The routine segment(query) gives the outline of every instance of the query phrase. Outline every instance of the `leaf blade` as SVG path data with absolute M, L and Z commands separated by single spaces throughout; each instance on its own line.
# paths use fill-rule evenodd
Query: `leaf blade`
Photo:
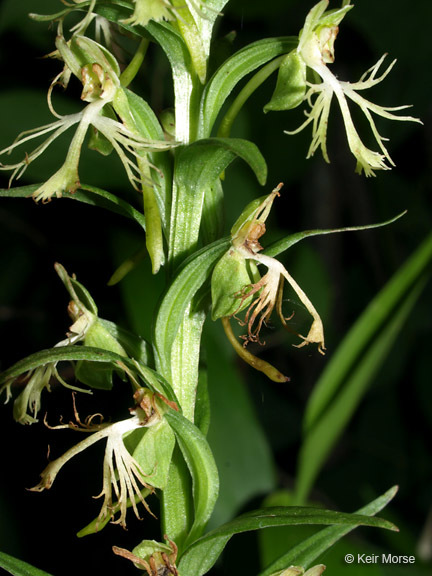
M 166 419 L 174 431 L 184 458 L 187 464 L 192 478 L 194 498 L 194 521 L 185 544 L 190 541 L 196 540 L 202 533 L 210 517 L 217 499 L 219 490 L 219 476 L 212 452 L 205 437 L 200 430 L 178 412 L 170 411 L 165 414 Z
M 8 554 L 0 551 L 0 566 L 6 570 L 6 571 L 14 576 L 50 576 L 50 574 Z
M 64 192 L 62 197 L 82 202 L 92 206 L 96 206 L 104 208 L 133 220 L 145 230 L 145 217 L 129 203 L 109 192 L 93 186 L 82 184 L 80 188 L 74 193 Z M 8 189 L 0 189 L 0 197 L 21 198 L 26 198 L 31 197 L 34 192 L 39 188 L 41 184 L 36 184 Z
M 298 41 L 297 37 L 281 37 L 257 41 L 240 50 L 224 62 L 214 74 L 206 86 L 201 102 L 202 114 L 201 137 L 206 137 L 210 135 L 218 114 L 226 100 L 239 81 L 251 72 L 275 58 L 296 48 Z
M 278 526 L 291 526 L 303 524 L 313 525 L 317 524 L 332 525 L 332 524 L 379 527 L 391 530 L 398 530 L 393 524 L 385 520 L 368 516 L 355 514 L 346 514 L 329 510 L 318 509 L 309 507 L 278 507 L 256 510 L 243 515 L 217 529 L 210 532 L 193 543 L 186 549 L 179 562 L 179 571 L 184 576 L 202 576 L 212 567 L 228 542 L 233 535 L 243 532 Z
M 332 546 L 344 536 L 353 530 L 356 526 L 335 526 L 324 529 L 300 543 L 288 552 L 273 562 L 262 571 L 258 576 L 269 576 L 278 570 L 282 570 L 292 565 L 299 565 L 306 569 L 324 552 Z M 390 489 L 385 493 L 367 505 L 358 510 L 356 514 L 368 515 L 372 516 L 379 512 L 393 499 L 399 487 L 395 486 Z

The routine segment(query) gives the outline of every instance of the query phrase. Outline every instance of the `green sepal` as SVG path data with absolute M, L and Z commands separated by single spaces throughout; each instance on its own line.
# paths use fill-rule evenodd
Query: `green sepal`
M 164 417 L 162 420 L 153 426 L 136 430 L 124 438 L 125 445 L 146 476 L 145 483 L 157 488 L 164 489 L 168 481 L 169 470 L 175 443 L 175 436 L 173 431 Z
M 105 329 L 119 344 L 130 358 L 134 359 L 141 364 L 148 365 L 153 363 L 153 356 L 152 349 L 149 343 L 134 333 L 124 328 L 113 322 L 100 318 L 97 320 Z
M 113 365 L 109 363 L 103 363 L 95 364 L 92 362 L 82 361 L 78 361 L 75 368 L 75 377 L 82 383 L 92 388 L 108 390 L 112 388 Z M 116 339 L 110 333 L 97 319 L 88 329 L 83 342 L 86 346 L 98 348 L 113 352 L 121 356 L 126 356 L 126 352 Z M 118 373 L 123 376 L 121 372 L 117 370 Z
M 349 10 L 350 11 L 354 6 L 351 3 L 341 8 L 329 10 L 325 12 L 323 16 L 319 20 L 319 27 L 334 27 L 339 25 Z
M 241 295 L 242 290 L 247 286 L 256 282 L 260 277 L 257 267 L 251 260 L 247 260 L 236 250 L 231 248 L 218 262 L 213 272 L 211 282 L 212 306 L 212 319 L 216 320 L 222 317 L 230 316 L 246 308 L 250 303 L 253 297 L 251 296 L 242 300 Z
M 268 193 L 255 199 L 250 202 L 244 209 L 240 215 L 235 222 L 231 229 L 231 237 L 234 238 L 236 237 L 238 233 L 246 223 L 252 220 L 256 212 L 259 207 L 268 196 Z
M 89 64 L 97 63 L 102 66 L 105 71 L 109 73 L 111 77 L 119 77 L 121 72 L 118 62 L 107 48 L 93 40 L 87 37 L 78 35 L 74 35 L 70 42 L 70 48 L 73 53 L 82 67 Z
M 168 555 L 172 553 L 172 549 L 169 545 L 152 540 L 144 540 L 133 549 L 132 553 L 139 558 L 143 559 L 144 561 L 148 562 L 152 556 L 156 561 L 156 565 L 158 565 L 158 560 L 160 561 L 162 566 L 163 560 L 159 558 L 164 554 Z M 142 570 L 142 565 L 134 564 L 138 568 Z
M 284 59 L 279 69 L 276 87 L 270 101 L 264 107 L 264 112 L 273 111 L 279 111 L 292 109 L 300 105 L 303 101 L 306 90 L 306 64 L 296 51 L 291 51 Z

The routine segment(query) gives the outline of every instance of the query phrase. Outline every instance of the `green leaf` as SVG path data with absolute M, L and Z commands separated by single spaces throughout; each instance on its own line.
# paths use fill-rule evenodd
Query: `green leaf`
M 201 431 L 179 413 L 171 410 L 165 414 L 165 418 L 173 429 L 192 478 L 194 505 L 194 520 L 186 542 L 194 542 L 202 533 L 213 511 L 218 496 L 219 486 L 218 472 L 213 455 L 207 441 Z
M 200 430 L 204 436 L 207 436 L 210 424 L 211 416 L 210 400 L 208 386 L 208 374 L 207 369 L 201 368 L 199 372 L 198 383 L 196 393 L 194 416 L 194 423 Z
M 63 193 L 63 198 L 71 199 L 79 201 L 89 205 L 101 207 L 136 221 L 145 231 L 145 221 L 144 216 L 129 203 L 106 191 L 96 187 L 88 185 L 81 185 L 81 188 L 73 194 L 68 192 Z M 24 186 L 8 189 L 0 189 L 0 197 L 25 198 L 31 197 L 34 192 L 42 185 L 40 184 Z
M 170 241 L 170 256 L 171 262 L 178 263 L 179 259 L 186 257 L 196 246 L 201 222 L 204 198 L 226 167 L 237 157 L 248 163 L 255 173 L 260 184 L 264 185 L 267 174 L 267 169 L 265 161 L 255 144 L 242 139 L 224 138 L 210 138 L 198 141 L 182 149 L 176 158 L 175 173 L 175 191 L 173 191 L 173 210 L 171 216 Z
M 301 566 L 306 569 L 322 554 L 331 547 L 344 536 L 357 527 L 353 525 L 351 526 L 336 526 L 325 529 L 304 540 L 285 554 L 269 565 L 259 576 L 269 576 L 278 570 L 282 570 L 292 565 L 296 565 Z M 397 486 L 387 491 L 387 492 L 356 512 L 357 514 L 373 516 L 384 508 L 394 497 L 397 492 Z
M 174 85 L 174 92 L 176 96 L 176 140 L 183 142 L 189 141 L 189 102 L 192 91 L 198 87 L 199 82 L 191 72 L 193 69 L 190 55 L 185 42 L 182 37 L 170 22 L 159 22 L 151 21 L 145 26 L 132 26 L 122 22 L 130 17 L 133 7 L 132 3 L 117 0 L 108 4 L 97 3 L 94 9 L 97 13 L 125 29 L 131 34 L 135 36 L 150 38 L 157 42 L 165 52 L 171 65 Z
M 218 114 L 230 94 L 235 87 L 246 75 L 275 58 L 296 48 L 298 41 L 297 37 L 281 37 L 261 40 L 253 43 L 237 52 L 223 63 L 208 82 L 203 94 L 201 104 L 201 137 L 206 137 L 210 135 Z
M 153 340 L 155 349 L 155 360 L 158 371 L 169 380 L 171 379 L 171 353 L 172 347 L 185 313 L 194 296 L 210 275 L 215 263 L 229 249 L 230 239 L 224 238 L 196 252 L 193 256 L 186 260 L 174 279 L 163 297 L 155 323 Z
M 46 572 L 41 570 L 23 561 L 13 557 L 3 552 L 0 552 L 0 566 L 6 570 L 6 571 L 14 576 L 51 576 Z
M 181 557 L 178 565 L 179 571 L 183 576 L 201 576 L 207 573 L 214 564 L 233 535 L 247 531 L 258 530 L 269 527 L 282 526 L 309 525 L 340 525 L 354 527 L 359 525 L 383 528 L 396 531 L 397 529 L 393 524 L 385 520 L 368 516 L 355 514 L 347 514 L 334 511 L 309 507 L 275 507 L 256 510 L 245 514 L 208 533 L 189 546 Z
M 272 257 L 276 257 L 303 239 L 315 236 L 325 235 L 346 232 L 353 232 L 373 229 L 382 227 L 393 223 L 406 214 L 406 211 L 405 211 L 390 219 L 380 223 L 357 226 L 332 229 L 319 229 L 309 230 L 291 234 L 271 244 L 271 245 L 264 249 L 263 253 Z
M 115 362 L 120 361 L 124 362 L 125 358 L 114 353 L 96 348 L 80 346 L 66 346 L 47 349 L 37 352 L 19 361 L 9 368 L 0 374 L 0 386 L 6 382 L 13 379 L 26 372 L 36 368 L 53 362 L 86 360 L 94 362 Z
M 162 376 L 146 366 L 140 364 L 132 359 L 124 357 L 112 352 L 96 348 L 78 345 L 74 346 L 55 347 L 37 352 L 21 360 L 0 374 L 0 386 L 26 372 L 50 363 L 66 361 L 78 361 L 82 360 L 100 363 L 112 363 L 114 368 L 121 368 L 124 366 L 137 377 L 141 377 L 151 390 L 162 393 L 169 400 L 178 403 L 177 399 L 171 387 Z
M 432 235 L 424 242 L 374 299 L 352 328 L 333 356 L 318 382 L 309 400 L 304 418 L 305 438 L 300 452 L 296 492 L 296 502 L 300 503 L 304 502 L 323 463 L 348 422 L 385 359 L 417 299 L 428 275 L 432 258 Z

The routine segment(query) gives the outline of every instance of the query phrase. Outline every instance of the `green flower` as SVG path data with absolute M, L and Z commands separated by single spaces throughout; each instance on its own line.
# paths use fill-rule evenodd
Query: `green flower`
M 245 346 L 250 342 L 260 343 L 260 333 L 262 326 L 268 322 L 275 309 L 283 325 L 286 326 L 287 319 L 283 316 L 282 308 L 283 285 L 286 280 L 314 320 L 306 336 L 299 335 L 303 341 L 296 347 L 302 347 L 308 344 L 317 344 L 319 352 L 323 354 L 325 349 L 323 324 L 319 315 L 309 298 L 282 264 L 276 259 L 261 253 L 262 247 L 259 242 L 266 230 L 265 223 L 275 199 L 279 194 L 281 183 L 257 206 L 253 203 L 254 208 L 251 213 L 248 207 L 244 211 L 246 217 L 241 216 L 233 228 L 232 235 L 232 246 L 226 255 L 235 262 L 237 267 L 242 260 L 244 264 L 251 261 L 256 265 L 264 265 L 267 269 L 266 273 L 252 283 L 245 284 L 239 292 L 235 293 L 229 287 L 229 283 L 238 287 L 237 278 L 232 279 L 228 278 L 223 284 L 223 288 L 227 293 L 223 302 L 229 302 L 230 297 L 233 304 L 225 304 L 226 309 L 224 315 L 221 311 L 215 317 L 234 315 L 246 308 L 243 324 L 247 325 L 247 334 L 243 337 Z M 216 266 L 212 279 L 212 288 L 213 306 L 221 306 L 220 284 L 221 279 Z M 237 299 L 236 311 L 232 312 L 232 306 Z M 245 271 L 240 278 L 247 278 L 249 274 Z M 227 270 L 227 263 L 223 262 L 224 270 Z
M 163 20 L 168 21 L 177 20 L 184 22 L 185 20 L 182 16 L 182 10 L 188 9 L 191 13 L 197 12 L 201 17 L 206 18 L 205 14 L 201 7 L 206 7 L 204 3 L 198 0 L 184 0 L 184 6 L 178 5 L 177 8 L 171 0 L 134 0 L 135 8 L 131 17 L 123 21 L 125 24 L 146 26 L 151 20 L 158 22 Z
M 63 267 L 57 263 L 55 268 L 71 297 L 68 307 L 68 312 L 72 322 L 67 333 L 66 338 L 55 344 L 55 348 L 74 345 L 82 343 L 88 346 L 98 347 L 115 352 L 120 355 L 126 356 L 126 352 L 120 344 L 108 331 L 98 318 L 96 305 L 87 290 L 73 277 L 71 278 Z M 80 388 L 67 383 L 59 374 L 57 368 L 57 362 L 49 362 L 28 372 L 25 378 L 25 386 L 14 402 L 13 412 L 15 420 L 22 424 L 32 424 L 38 421 L 37 417 L 41 407 L 41 395 L 45 389 L 49 391 L 52 383 L 57 381 L 65 387 L 75 391 L 91 393 L 91 391 Z M 111 379 L 113 367 L 108 367 L 105 372 L 92 370 L 92 379 L 86 378 L 86 363 L 80 360 L 75 366 L 75 376 L 83 383 L 91 386 L 97 377 L 100 380 Z M 13 384 L 19 382 L 16 377 L 7 381 L 0 389 L 0 393 L 5 391 L 7 403 L 11 397 Z
M 64 69 L 53 82 L 48 93 L 49 109 L 59 120 L 42 127 L 23 132 L 12 145 L 0 151 L 0 155 L 14 151 L 17 147 L 46 134 L 52 133 L 47 139 L 30 153 L 26 152 L 24 159 L 14 164 L 0 165 L 0 170 L 12 170 L 10 182 L 21 177 L 28 166 L 42 154 L 57 138 L 74 125 L 79 124 L 69 146 L 65 161 L 59 170 L 34 192 L 33 197 L 36 201 L 49 202 L 55 195 L 58 199 L 65 192 L 75 192 L 80 185 L 78 169 L 82 146 L 90 126 L 103 135 L 118 155 L 124 167 L 129 180 L 135 189 L 139 190 L 143 180 L 142 171 L 138 165 L 146 162 L 146 154 L 151 151 L 168 149 L 176 144 L 145 139 L 136 128 L 132 120 L 133 116 L 128 104 L 126 95 L 120 84 L 120 69 L 117 62 L 107 49 L 90 39 L 76 35 L 67 43 L 60 33 L 56 41 L 57 53 L 65 63 Z M 57 114 L 51 103 L 51 94 L 53 86 L 58 83 L 67 86 L 71 73 L 79 78 L 83 86 L 81 99 L 88 103 L 81 112 L 64 116 Z
M 384 143 L 386 139 L 378 131 L 372 114 L 392 120 L 420 122 L 419 119 L 409 116 L 399 116 L 393 113 L 410 106 L 385 107 L 377 105 L 366 99 L 359 93 L 378 84 L 387 76 L 394 65 L 394 60 L 380 76 L 379 70 L 384 60 L 385 55 L 356 82 L 352 83 L 339 80 L 330 70 L 327 65 L 334 61 L 334 44 L 338 31 L 338 25 L 352 5 L 348 5 L 340 9 L 326 12 L 329 0 L 321 0 L 309 13 L 299 37 L 297 53 L 304 63 L 322 79 L 320 83 L 306 82 L 308 88 L 303 98 L 308 102 L 310 109 L 306 114 L 307 119 L 300 127 L 293 131 L 285 131 L 289 134 L 294 134 L 304 129 L 307 125 L 312 124 L 312 140 L 308 153 L 309 159 L 320 146 L 325 161 L 329 161 L 326 143 L 328 121 L 331 102 L 335 95 L 341 111 L 345 127 L 349 147 L 357 162 L 356 172 L 371 176 L 378 170 L 389 170 L 394 164 Z M 355 127 L 347 100 L 350 100 L 359 106 L 369 123 L 379 151 L 370 150 L 362 141 Z
M 170 0 L 134 0 L 135 6 L 134 12 L 131 17 L 123 21 L 126 24 L 146 26 L 150 20 L 158 21 L 165 20 L 176 20 L 176 11 Z

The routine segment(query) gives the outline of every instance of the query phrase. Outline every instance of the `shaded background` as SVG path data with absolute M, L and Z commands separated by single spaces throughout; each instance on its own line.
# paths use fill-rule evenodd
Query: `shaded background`
M 322 314 L 326 328 L 327 355 L 322 359 L 313 349 L 294 350 L 290 345 L 294 340 L 276 328 L 268 333 L 265 356 L 291 377 L 291 383 L 278 386 L 234 360 L 234 365 L 227 363 L 230 353 L 218 324 L 206 326 L 207 358 L 213 413 L 209 437 L 221 470 L 222 490 L 213 525 L 229 519 L 234 513 L 262 505 L 264 497 L 280 489 L 288 502 L 295 474 L 305 403 L 319 375 L 352 324 L 374 296 L 430 231 L 431 218 L 429 165 L 431 152 L 430 60 L 429 25 L 432 7 L 428 0 L 408 4 L 400 0 L 362 1 L 345 18 L 336 45 L 336 70 L 341 78 L 355 81 L 386 51 L 399 62 L 388 78 L 370 96 L 373 101 L 388 105 L 413 104 L 413 115 L 421 117 L 425 125 L 379 121 L 397 168 L 371 179 L 357 177 L 336 108 L 331 118 L 329 132 L 330 166 L 319 155 L 306 162 L 310 130 L 292 138 L 282 133 L 301 124 L 303 110 L 264 115 L 261 108 L 270 98 L 274 85 L 272 80 L 255 94 L 237 120 L 233 134 L 256 141 L 269 164 L 268 191 L 282 180 L 285 185 L 265 241 L 303 229 L 347 226 L 382 221 L 406 209 L 409 214 L 392 226 L 373 231 L 307 240 L 284 255 L 283 261 Z M 36 206 L 31 200 L 3 199 L 0 204 L 0 370 L 26 355 L 60 341 L 69 325 L 66 294 L 52 266 L 58 260 L 88 288 L 98 304 L 100 315 L 149 336 L 151 328 L 150 308 L 160 289 L 161 279 L 142 284 L 149 265 L 144 261 L 120 286 L 107 287 L 106 283 L 118 263 L 144 243 L 139 231 L 118 216 L 67 200 Z M 352 512 L 394 484 L 400 484 L 400 493 L 385 515 L 400 525 L 402 534 L 390 536 L 362 529 L 344 547 L 417 555 L 418 542 L 432 506 L 432 465 L 431 460 L 432 396 L 430 383 L 431 289 L 427 286 L 388 359 L 318 479 L 313 498 L 330 507 Z M 111 555 L 111 544 L 130 547 L 137 543 L 143 530 L 158 539 L 156 523 L 148 517 L 141 523 L 132 518 L 127 532 L 110 525 L 101 534 L 78 541 L 74 534 L 98 513 L 100 502 L 90 499 L 100 491 L 103 446 L 66 466 L 51 491 L 37 495 L 24 489 L 35 484 L 45 464 L 48 443 L 58 455 L 77 439 L 72 432 L 52 432 L 40 424 L 27 428 L 12 422 L 11 405 L 1 408 L 2 466 L 0 500 L 0 548 L 57 575 L 102 572 L 136 573 L 136 569 Z M 57 0 L 4 0 L 0 5 L 0 149 L 7 145 L 22 130 L 51 121 L 45 98 L 49 82 L 59 72 L 59 63 L 41 57 L 52 50 L 55 31 L 24 16 L 31 11 L 50 13 L 62 8 Z M 231 0 L 225 9 L 218 34 L 236 31 L 235 49 L 262 37 L 297 33 L 312 2 Z M 254 535 L 237 537 L 227 548 L 224 563 L 214 569 L 214 574 L 252 574 L 259 571 L 259 549 L 266 559 L 271 547 L 262 537 L 258 546 Z M 133 86 L 159 111 L 171 104 L 169 70 L 163 57 L 151 48 L 147 64 Z M 119 161 L 87 151 L 80 165 L 81 180 L 120 194 L 129 188 Z M 227 230 L 248 200 L 264 193 L 246 168 L 238 164 L 228 170 L 225 184 Z M 415 567 L 345 567 L 341 549 L 326 561 L 331 574 L 426 574 L 429 566 L 418 559 Z M 128 404 L 118 383 L 111 395 L 80 399 L 82 414 L 101 410 L 112 419 L 125 417 Z M 21 184 L 43 181 L 62 164 L 68 139 L 27 169 Z M 70 392 L 58 389 L 43 398 L 51 422 L 71 413 Z M 55 105 L 62 114 L 78 108 L 66 93 L 55 95 Z M 296 530 L 296 535 L 271 531 L 270 539 L 285 546 L 304 532 Z M 5 175 L 0 187 L 8 186 Z

